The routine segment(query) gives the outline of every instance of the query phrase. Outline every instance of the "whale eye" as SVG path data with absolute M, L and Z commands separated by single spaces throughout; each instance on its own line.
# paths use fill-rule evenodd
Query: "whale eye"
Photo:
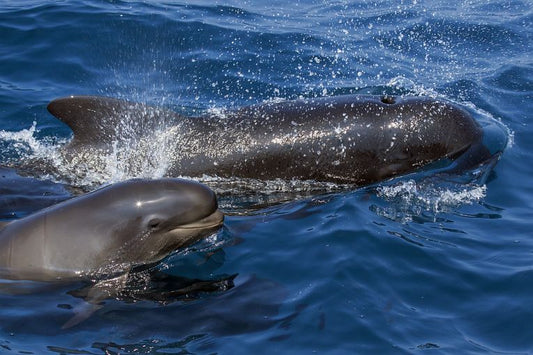
M 161 220 L 158 218 L 152 218 L 148 223 L 148 228 L 152 230 L 157 229 L 160 225 L 161 224 Z

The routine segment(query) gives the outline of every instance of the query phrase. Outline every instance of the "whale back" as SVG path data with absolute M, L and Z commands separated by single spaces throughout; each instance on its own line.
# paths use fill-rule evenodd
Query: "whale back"
M 72 142 L 66 147 L 69 154 L 81 154 L 91 149 L 108 145 L 117 139 L 146 137 L 162 121 L 176 124 L 172 161 L 165 172 L 169 176 L 185 176 L 198 177 L 209 175 L 230 178 L 309 180 L 324 182 L 349 183 L 359 186 L 369 184 L 414 171 L 433 162 L 443 159 L 453 160 L 462 157 L 460 166 L 467 169 L 491 157 L 482 144 L 483 130 L 467 111 L 447 101 L 424 97 L 406 97 L 354 95 L 328 97 L 263 103 L 225 112 L 221 115 L 208 114 L 201 117 L 184 117 L 167 110 L 106 97 L 71 97 L 52 101 L 48 107 L 51 113 L 69 125 L 75 134 Z M 122 126 L 125 119 L 129 124 Z
M 448 102 L 429 98 L 362 96 L 341 96 L 266 103 L 247 107 L 227 113 L 223 121 L 212 117 L 213 122 L 206 131 L 211 132 L 197 150 L 190 153 L 190 159 L 181 159 L 180 171 L 192 171 L 192 175 L 211 174 L 218 176 L 271 179 L 300 179 L 365 185 L 413 171 L 432 162 L 442 159 L 454 160 L 473 147 L 481 145 L 483 130 L 468 112 Z

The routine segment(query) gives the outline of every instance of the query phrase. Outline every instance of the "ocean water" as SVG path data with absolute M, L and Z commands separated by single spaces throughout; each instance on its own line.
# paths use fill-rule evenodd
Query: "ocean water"
M 72 183 L 23 162 L 33 157 L 53 156 L 55 150 L 70 139 L 71 131 L 45 111 L 48 101 L 67 95 L 106 95 L 168 107 L 184 114 L 198 114 L 273 100 L 353 93 L 431 95 L 455 102 L 503 129 L 509 142 L 498 164 L 475 179 L 460 175 L 456 181 L 441 181 L 409 176 L 358 189 L 333 188 L 325 192 L 307 191 L 304 185 L 279 184 L 255 195 L 253 186 L 246 191 L 221 189 L 219 201 L 228 214 L 223 230 L 196 246 L 172 255 L 161 263 L 161 279 L 153 280 L 140 299 L 106 300 L 104 306 L 75 327 L 61 329 L 76 309 L 83 308 L 84 285 L 27 285 L 14 291 L 8 280 L 0 283 L 0 353 L 96 354 L 375 353 L 488 353 L 525 354 L 533 352 L 533 183 L 533 128 L 530 121 L 533 110 L 533 5 L 527 1 L 500 0 L 488 1 L 261 1 L 21 1 L 0 1 L 0 191 L 0 220 L 13 220 L 100 185 L 137 176 L 158 177 L 164 175 L 164 159 L 154 142 L 150 163 L 128 171 L 117 155 L 102 174 L 89 175 Z M 194 289 L 160 303 L 158 294 L 192 285 Z

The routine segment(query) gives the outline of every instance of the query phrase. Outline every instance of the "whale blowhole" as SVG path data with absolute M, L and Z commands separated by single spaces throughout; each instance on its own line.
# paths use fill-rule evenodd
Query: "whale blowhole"
M 381 101 L 382 103 L 390 105 L 395 103 L 396 102 L 396 98 L 392 96 L 391 96 L 386 95 L 381 97 Z

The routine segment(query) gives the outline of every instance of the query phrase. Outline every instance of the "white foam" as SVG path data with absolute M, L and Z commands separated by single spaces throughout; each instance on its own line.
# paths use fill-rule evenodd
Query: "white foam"
M 384 217 L 405 222 L 411 221 L 414 216 L 419 215 L 424 212 L 430 212 L 436 214 L 446 212 L 463 205 L 469 205 L 481 201 L 486 195 L 486 185 L 466 184 L 462 184 L 450 185 L 449 183 L 444 186 L 431 183 L 421 182 L 417 182 L 413 180 L 408 180 L 389 186 L 381 186 L 376 189 L 377 196 L 387 201 L 390 204 L 384 208 L 377 207 L 375 212 Z
M 30 128 L 17 131 L 0 131 L 0 140 L 8 142 L 12 144 L 14 148 L 20 152 L 35 152 L 40 151 L 44 148 L 40 141 L 35 138 L 35 133 L 38 132 L 35 120 Z
M 36 130 L 36 123 L 34 120 L 30 128 L 21 130 L 17 132 L 11 131 L 3 131 L 5 130 L 0 131 L 0 139 L 7 141 L 15 141 L 33 143 L 37 142 L 33 136 Z
M 23 129 L 19 131 L 0 131 L 0 141 L 2 141 L 10 144 L 7 150 L 4 154 L 8 156 L 7 161 L 16 160 L 32 159 L 33 158 L 50 160 L 52 161 L 58 158 L 58 154 L 57 150 L 60 145 L 64 143 L 63 139 L 58 141 L 50 138 L 45 138 L 41 140 L 36 137 L 36 134 L 39 133 L 36 122 L 34 121 L 29 129 Z

